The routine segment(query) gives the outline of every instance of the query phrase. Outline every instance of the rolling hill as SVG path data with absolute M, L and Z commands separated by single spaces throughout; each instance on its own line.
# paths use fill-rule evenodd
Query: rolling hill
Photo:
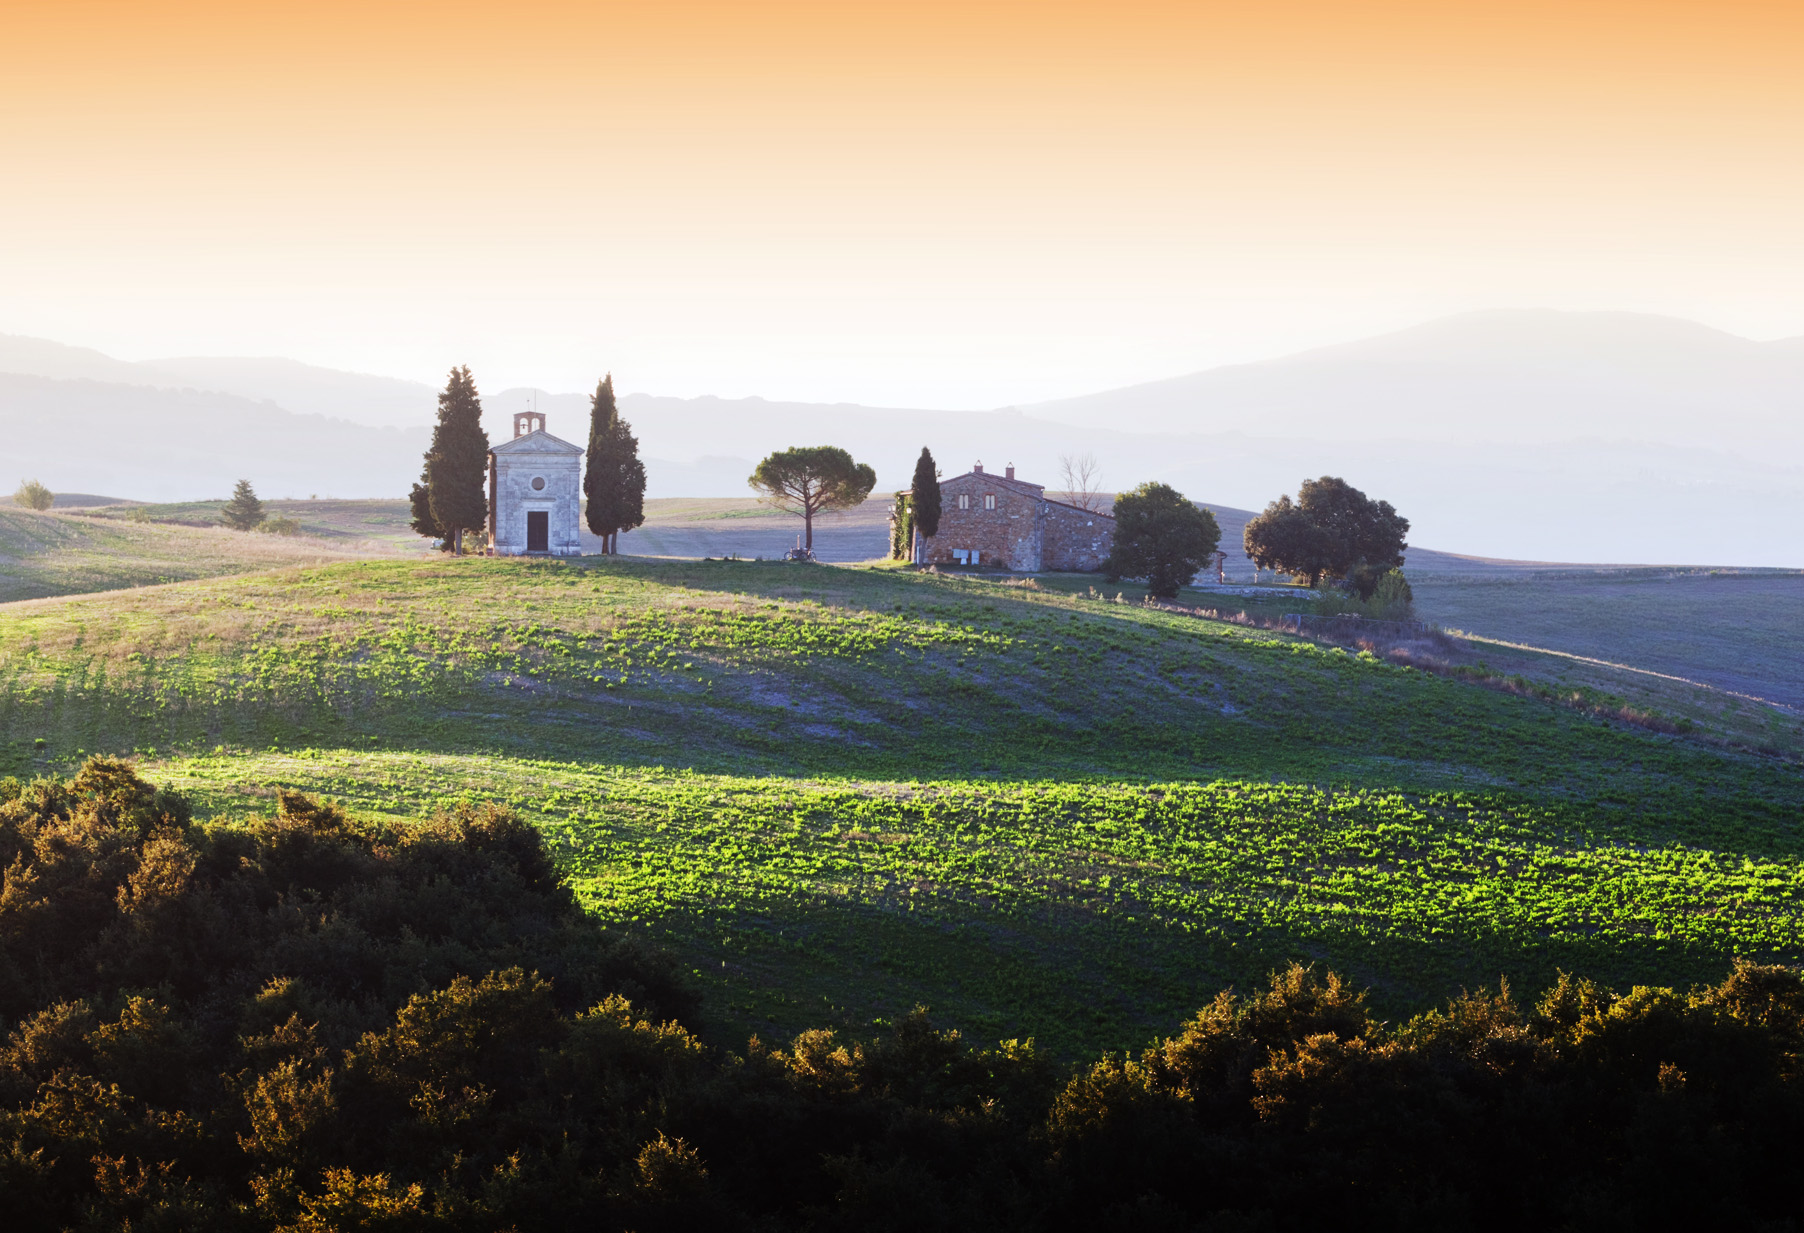
M 367 552 L 367 545 L 330 545 L 315 537 L 299 538 L 232 532 L 220 527 L 189 527 L 40 513 L 0 505 L 0 604 L 21 600 L 137 587 L 303 564 L 324 564 Z
M 1492 688 L 1250 627 L 1000 581 L 824 567 L 593 559 L 360 561 L 0 609 L 0 753 L 12 774 L 61 769 L 91 751 L 128 752 L 220 819 L 263 810 L 277 786 L 326 793 L 366 816 L 411 819 L 458 799 L 505 800 L 538 825 L 584 902 L 605 921 L 673 949 L 706 996 L 710 1029 L 728 1042 L 827 1022 L 863 1032 L 921 1002 L 981 1040 L 1034 1033 L 1062 1054 L 1130 1047 L 1172 1026 L 1222 984 L 1252 985 L 1289 958 L 1324 961 L 1351 975 L 1389 1015 L 1507 976 L 1535 988 L 1564 968 L 1620 984 L 1717 978 L 1733 955 L 1804 959 L 1803 786 L 1797 764 L 1618 724 L 1550 698 Z

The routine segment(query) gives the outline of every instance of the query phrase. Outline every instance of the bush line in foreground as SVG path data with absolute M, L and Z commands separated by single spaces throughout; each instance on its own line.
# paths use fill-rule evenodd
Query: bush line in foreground
M 1400 1024 L 1380 1023 L 1343 979 L 1293 965 L 1250 996 L 1223 991 L 1171 1036 L 1141 1052 L 1065 1069 L 1025 1040 L 977 1049 L 917 1011 L 871 1042 L 818 1031 L 732 1053 L 695 1035 L 701 1007 L 659 956 L 607 936 L 582 915 L 531 829 L 505 809 L 464 807 L 408 827 L 369 826 L 304 795 L 279 793 L 274 815 L 235 827 L 196 826 L 180 796 L 153 788 L 123 762 L 94 758 L 71 780 L 0 784 L 0 1015 L 0 1183 L 12 1228 L 251 1229 L 1291 1229 L 1333 1221 L 1349 1227 L 1795 1227 L 1804 1113 L 1804 978 L 1789 968 L 1741 963 L 1716 987 L 1612 991 L 1572 975 L 1527 1004 L 1504 990 L 1470 994 Z

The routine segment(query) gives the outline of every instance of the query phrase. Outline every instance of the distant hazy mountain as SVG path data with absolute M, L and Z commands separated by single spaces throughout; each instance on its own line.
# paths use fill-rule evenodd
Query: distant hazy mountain
M 428 427 L 436 420 L 437 390 L 422 383 L 323 368 L 277 358 L 234 359 L 197 357 L 148 361 L 138 366 L 151 376 L 164 375 L 170 383 L 198 389 L 224 391 L 254 400 L 272 402 L 292 412 L 323 415 L 376 427 Z
M 13 475 L 38 478 L 51 488 L 148 500 L 178 500 L 227 496 L 237 478 L 250 478 L 262 497 L 329 495 L 347 498 L 403 495 L 418 473 L 429 430 L 374 428 L 316 415 L 298 415 L 272 405 L 221 393 L 0 373 L 0 459 Z M 13 478 L 0 471 L 0 487 Z
M 0 372 L 170 389 L 187 389 L 227 394 L 255 402 L 271 402 L 291 412 L 331 417 L 373 427 L 427 427 L 434 423 L 437 391 L 425 384 L 386 377 L 338 371 L 279 358 L 181 358 L 134 362 L 119 361 L 96 351 L 28 337 L 0 335 Z
M 1093 451 L 1111 489 L 1159 478 L 1200 500 L 1255 510 L 1308 477 L 1332 473 L 1392 502 L 1413 521 L 1412 543 L 1479 555 L 1531 559 L 1804 566 L 1804 339 L 1760 344 L 1685 322 L 1629 314 L 1475 313 L 1356 343 L 1018 410 L 965 412 L 625 394 L 621 408 L 640 438 L 651 496 L 740 496 L 755 459 L 784 446 L 836 443 L 877 468 L 880 492 L 906 484 L 920 446 L 929 445 L 948 476 L 978 461 L 1057 489 L 1060 454 Z M 134 363 L 38 340 L 0 336 L 0 374 L 0 395 L 0 487 L 33 474 L 52 487 L 153 499 L 221 495 L 242 475 L 267 495 L 401 496 L 417 476 L 437 393 L 425 385 L 271 360 L 188 359 Z M 484 393 L 485 425 L 494 441 L 508 438 L 513 412 L 537 407 L 556 436 L 586 442 L 588 395 L 509 389 Z
M 1259 363 L 1210 369 L 1187 376 L 1023 408 L 1036 417 L 1134 432 L 1197 433 L 1240 431 L 1263 437 L 1340 440 L 1380 437 L 1466 443 L 1562 441 L 1588 437 L 1692 445 L 1768 459 L 1777 445 L 1794 451 L 1804 443 L 1804 339 L 1755 342 L 1687 321 L 1638 314 L 1495 311 L 1449 317 L 1400 332 Z

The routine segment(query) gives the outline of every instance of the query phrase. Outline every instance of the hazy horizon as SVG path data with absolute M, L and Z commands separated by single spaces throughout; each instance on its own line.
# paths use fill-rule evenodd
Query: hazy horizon
M 905 484 L 920 444 L 930 445 L 948 475 L 983 459 L 1056 487 L 1060 454 L 1093 452 L 1114 490 L 1156 478 L 1203 502 L 1254 510 L 1309 476 L 1333 473 L 1393 503 L 1413 521 L 1412 542 L 1438 550 L 1517 559 L 1800 566 L 1795 529 L 1804 519 L 1804 342 L 1752 342 L 1684 321 L 1635 314 L 1476 313 L 1257 364 L 1204 370 L 1134 387 L 1012 409 L 959 411 L 622 392 L 621 407 L 639 435 L 652 496 L 740 496 L 755 459 L 782 446 L 833 441 L 875 465 L 883 490 Z M 434 386 L 303 366 L 284 359 L 204 358 L 133 364 L 47 342 L 0 335 L 0 418 L 12 461 L 59 489 L 169 501 L 219 493 L 244 476 L 269 495 L 399 496 L 417 475 L 436 401 Z M 477 372 L 490 437 L 505 440 L 511 413 L 530 405 L 548 413 L 552 432 L 580 444 L 587 429 L 588 394 L 496 388 Z
M 582 390 L 606 369 L 633 390 L 972 409 L 1033 404 L 1369 336 L 1457 312 L 1514 306 L 1669 314 L 1760 340 L 1803 335 L 1804 79 L 1795 70 L 1804 10 L 1761 4 L 1328 5 L 928 3 L 907 4 L 474 5 L 443 13 L 404 5 L 101 1 L 83 6 L 10 6 L 0 17 L 0 40 L 27 49 L 0 78 L 1 149 L 19 189 L 0 197 L 0 331 L 61 339 L 134 360 L 186 355 L 288 356 L 325 367 L 438 382 L 451 363 L 470 363 L 492 386 Z

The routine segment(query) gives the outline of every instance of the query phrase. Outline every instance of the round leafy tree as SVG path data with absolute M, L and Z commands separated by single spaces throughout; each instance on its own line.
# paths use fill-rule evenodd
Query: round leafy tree
M 13 497 L 16 504 L 22 507 L 38 511 L 50 509 L 54 502 L 54 494 L 37 479 L 21 482 Z
M 868 497 L 877 480 L 871 466 L 855 462 L 848 452 L 835 446 L 797 447 L 770 455 L 760 462 L 748 481 L 774 507 L 804 518 L 805 548 L 812 550 L 812 522 L 815 514 L 856 507 Z
M 1168 485 L 1151 481 L 1117 497 L 1113 509 L 1116 524 L 1110 553 L 1103 566 L 1110 582 L 1125 578 L 1145 578 L 1150 595 L 1170 599 L 1198 573 L 1215 552 L 1220 540 L 1220 529 L 1212 513 L 1197 506 Z
M 1261 568 L 1271 568 L 1293 575 L 1313 587 L 1325 579 L 1342 581 L 1365 598 L 1370 598 L 1382 576 L 1402 565 L 1409 524 L 1387 501 L 1375 501 L 1341 479 L 1327 476 L 1302 483 L 1296 502 L 1284 496 L 1246 524 L 1243 540 L 1247 555 Z

